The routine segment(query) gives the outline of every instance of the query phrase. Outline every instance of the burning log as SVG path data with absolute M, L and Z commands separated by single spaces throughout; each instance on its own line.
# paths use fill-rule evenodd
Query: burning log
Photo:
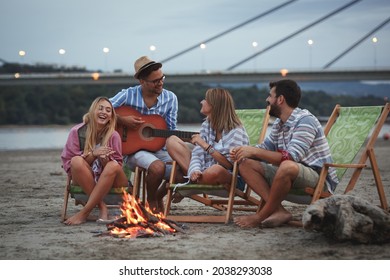
M 179 224 L 178 225 L 175 221 L 165 218 L 161 219 L 171 227 L 175 229 L 178 232 L 185 233 L 183 229 L 181 228 Z
M 143 215 L 146 219 L 146 220 L 150 222 L 155 223 L 159 222 L 159 218 L 154 215 L 156 214 L 154 214 L 149 210 L 148 212 L 148 209 L 144 207 L 140 202 L 139 205 L 139 206 L 142 211 Z
M 123 201 L 121 207 L 122 215 L 117 219 L 107 224 L 107 232 L 101 234 L 98 236 L 113 236 L 119 238 L 127 238 L 150 237 L 163 236 L 179 232 L 184 233 L 184 231 L 180 226 L 180 225 L 173 221 L 165 218 L 162 213 L 156 214 L 151 210 L 147 204 L 145 206 L 137 199 L 130 194 L 125 192 L 123 195 Z

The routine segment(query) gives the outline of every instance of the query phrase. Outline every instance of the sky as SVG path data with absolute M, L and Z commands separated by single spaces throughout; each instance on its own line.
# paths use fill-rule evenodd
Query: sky
M 163 61 L 174 55 L 209 39 L 289 1 L 285 0 L 198 0 L 194 1 L 178 0 L 156 0 L 142 1 L 120 0 L 0 0 L 0 59 L 10 62 L 35 64 L 39 63 L 83 67 L 89 70 L 111 72 L 117 70 L 134 74 L 134 62 L 139 56 L 146 55 L 157 61 Z M 205 44 L 205 49 L 197 47 L 173 59 L 164 62 L 163 69 L 165 73 L 175 73 L 224 72 L 236 65 L 231 71 L 237 72 L 256 71 L 277 71 L 283 68 L 300 71 L 321 69 L 357 42 L 390 17 L 390 0 L 362 0 L 329 18 L 303 31 L 280 44 L 278 42 L 300 30 L 335 10 L 353 1 L 351 0 L 297 0 L 279 9 Z M 388 23 L 330 66 L 328 70 L 390 68 L 390 23 Z M 263 50 L 263 53 L 241 64 L 245 59 Z M 59 54 L 60 49 L 66 50 L 64 54 Z M 372 42 L 373 37 L 377 37 L 377 43 Z M 19 55 L 20 50 L 25 52 L 24 56 Z M 150 46 L 155 46 L 155 51 L 150 50 Z M 102 48 L 108 48 L 109 52 L 104 52 Z M 253 42 L 258 43 L 254 48 Z

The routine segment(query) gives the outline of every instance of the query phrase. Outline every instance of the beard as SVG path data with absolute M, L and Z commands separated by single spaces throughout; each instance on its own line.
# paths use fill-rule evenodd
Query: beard
M 269 104 L 270 106 L 270 113 L 269 111 L 270 116 L 278 118 L 280 118 L 281 112 L 280 108 L 276 105 L 274 104 Z
M 154 88 L 153 93 L 158 96 L 162 93 L 163 89 L 162 87 L 160 88 L 156 88 L 158 89 Z

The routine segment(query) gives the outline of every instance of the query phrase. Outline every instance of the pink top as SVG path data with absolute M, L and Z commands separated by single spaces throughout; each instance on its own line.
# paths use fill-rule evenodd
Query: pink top
M 63 165 L 62 166 L 65 171 L 70 175 L 70 165 L 71 159 L 75 156 L 80 156 L 84 153 L 80 149 L 78 134 L 78 130 L 84 125 L 84 123 L 80 123 L 71 128 L 67 141 L 61 154 L 61 157 Z M 115 130 L 108 142 L 108 146 L 112 148 L 116 152 L 111 155 L 111 159 L 117 161 L 121 166 L 123 162 L 122 151 L 122 145 L 119 133 Z

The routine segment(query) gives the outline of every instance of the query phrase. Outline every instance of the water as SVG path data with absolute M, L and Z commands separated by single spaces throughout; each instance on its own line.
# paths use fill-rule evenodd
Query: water
M 70 126 L 40 127 L 41 126 L 35 127 L 37 126 L 32 127 L 25 126 L 21 127 L 0 127 L 0 151 L 5 150 L 15 150 L 38 149 L 60 149 L 64 146 L 67 139 L 70 128 Z
M 32 126 L 34 127 L 26 126 L 20 127 L 0 127 L 0 151 L 11 150 L 43 149 L 62 149 L 66 142 L 71 126 Z M 179 130 L 188 131 L 199 131 L 200 127 L 200 124 L 190 124 L 188 125 L 178 125 Z
M 27 126 L 23 127 L 0 127 L 0 151 L 13 150 L 42 149 L 62 149 L 67 139 L 71 126 L 57 126 L 43 127 L 37 126 L 32 127 Z M 200 128 L 200 124 L 179 124 L 177 129 L 185 131 L 199 131 Z M 382 138 L 385 133 L 390 133 L 390 124 L 385 123 L 378 137 Z

